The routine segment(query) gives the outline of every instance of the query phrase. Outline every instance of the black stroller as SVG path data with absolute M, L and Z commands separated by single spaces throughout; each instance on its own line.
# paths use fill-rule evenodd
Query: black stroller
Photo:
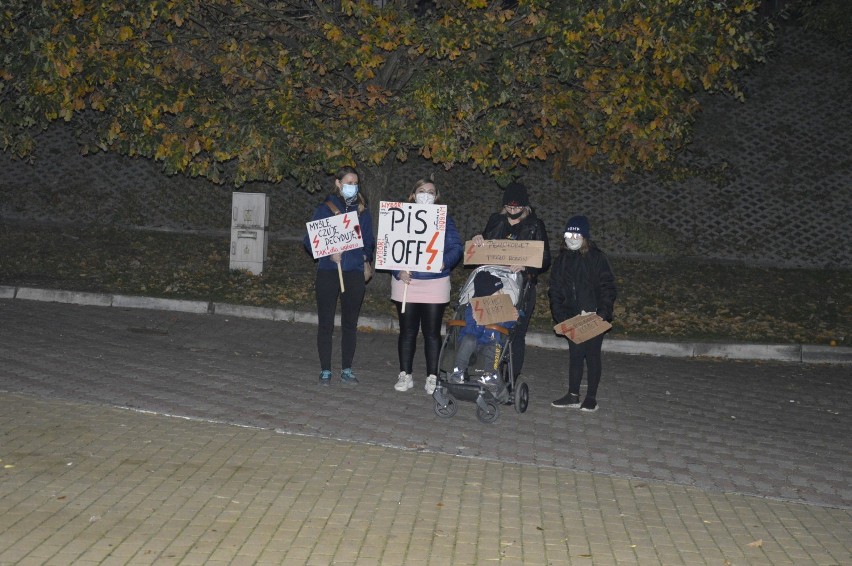
M 447 323 L 447 330 L 439 356 L 439 374 L 433 397 L 435 401 L 434 413 L 443 418 L 453 417 L 458 411 L 457 401 L 476 402 L 476 417 L 483 423 L 494 423 L 499 416 L 499 405 L 513 405 L 518 414 L 527 411 L 529 400 L 529 387 L 521 377 L 514 379 L 511 347 L 517 325 L 509 329 L 496 325 L 487 325 L 488 329 L 498 331 L 503 337 L 503 345 L 498 362 L 497 379 L 481 379 L 493 371 L 494 360 L 482 360 L 474 353 L 461 383 L 454 383 L 449 379 L 453 372 L 460 331 L 465 325 L 465 310 L 473 295 L 473 280 L 479 272 L 485 270 L 500 279 L 503 284 L 503 289 L 511 298 L 516 308 L 523 303 L 529 287 L 529 280 L 503 266 L 484 265 L 477 268 L 471 273 L 461 291 L 453 319 Z

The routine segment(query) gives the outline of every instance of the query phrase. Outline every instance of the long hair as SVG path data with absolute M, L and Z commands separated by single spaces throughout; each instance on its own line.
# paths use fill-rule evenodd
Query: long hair
M 335 180 L 341 182 L 344 177 L 350 174 L 354 174 L 358 179 L 359 189 L 357 194 L 358 212 L 361 213 L 366 209 L 366 200 L 363 196 L 361 189 L 361 178 L 359 173 L 354 167 L 348 166 L 341 166 L 335 174 Z M 336 183 L 334 193 L 343 200 L 345 201 L 341 191 L 341 187 L 338 187 Z
M 414 202 L 417 189 L 428 183 L 435 185 L 435 204 L 438 204 L 440 200 L 440 191 L 438 187 L 434 181 L 434 173 L 425 178 L 422 178 L 416 181 L 412 189 L 408 198 L 408 202 Z

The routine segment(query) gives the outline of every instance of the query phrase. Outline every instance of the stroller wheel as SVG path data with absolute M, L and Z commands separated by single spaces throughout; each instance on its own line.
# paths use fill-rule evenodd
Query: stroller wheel
M 513 393 L 514 399 L 514 407 L 517 413 L 523 413 L 527 410 L 529 402 L 529 388 L 524 379 L 519 377 L 516 381 Z
M 492 400 L 483 400 L 482 404 L 477 402 L 476 416 L 480 422 L 487 424 L 495 422 L 499 415 L 499 409 L 497 403 Z
M 458 406 L 452 398 L 448 398 L 445 405 L 440 402 L 436 400 L 434 408 L 435 413 L 440 417 L 445 418 L 450 418 L 454 416 L 457 412 Z

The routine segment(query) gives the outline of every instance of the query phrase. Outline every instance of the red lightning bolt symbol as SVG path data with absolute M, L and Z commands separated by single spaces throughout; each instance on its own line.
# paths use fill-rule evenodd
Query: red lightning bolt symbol
M 318 235 L 315 235 L 313 242 L 315 246 L 315 248 L 318 248 L 319 244 L 319 239 Z
M 475 300 L 474 305 L 474 312 L 480 316 L 474 318 L 479 318 L 481 321 L 484 314 L 484 310 L 481 306 L 481 302 Z
M 467 251 L 466 259 L 465 260 L 465 264 L 471 258 L 474 253 L 475 249 L 475 245 L 471 244 Z
M 343 222 L 346 229 L 348 229 L 351 222 L 351 219 L 347 216 L 349 215 L 344 215 Z
M 439 233 L 435 232 L 430 242 L 427 246 L 426 251 L 431 254 L 431 258 L 428 260 L 427 264 L 429 264 L 431 269 L 431 264 L 434 260 L 438 253 L 438 250 L 434 249 L 433 246 L 438 237 Z

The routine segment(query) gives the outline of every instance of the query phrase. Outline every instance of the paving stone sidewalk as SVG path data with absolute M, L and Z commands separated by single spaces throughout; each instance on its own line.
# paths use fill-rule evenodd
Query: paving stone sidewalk
M 521 415 L 505 405 L 497 422 L 488 427 L 476 420 L 474 403 L 462 403 L 454 419 L 441 419 L 434 414 L 434 401 L 423 392 L 422 351 L 416 354 L 414 389 L 402 395 L 393 389 L 397 373 L 395 335 L 381 332 L 361 332 L 355 366 L 362 384 L 352 389 L 336 381 L 330 389 L 317 386 L 316 327 L 312 325 L 140 309 L 108 308 L 0 300 L 1 375 L 7 391 L 154 411 L 338 439 L 631 477 L 841 507 L 852 507 L 852 439 L 852 366 L 738 362 L 606 354 L 597 414 L 551 408 L 550 401 L 565 393 L 567 352 L 531 348 L 524 374 L 532 390 L 529 410 Z
M 592 414 L 553 409 L 548 402 L 564 393 L 565 352 L 531 348 L 525 373 L 531 386 L 531 405 L 523 415 L 506 406 L 496 424 L 484 425 L 474 417 L 474 404 L 462 404 L 454 419 L 438 418 L 419 378 L 412 392 L 395 393 L 395 335 L 383 333 L 361 333 L 356 364 L 361 386 L 320 388 L 316 382 L 315 326 L 190 313 L 0 300 L 0 398 L 3 402 L 0 457 L 21 472 L 21 461 L 52 461 L 50 472 L 28 472 L 13 482 L 5 469 L 0 511 L 26 503 L 21 513 L 0 519 L 0 564 L 17 549 L 71 544 L 85 528 L 77 522 L 51 543 L 51 518 L 61 505 L 42 483 L 57 474 L 62 488 L 92 495 L 91 475 L 59 470 L 66 454 L 110 452 L 95 467 L 109 479 L 103 487 L 119 502 L 128 496 L 144 517 L 129 513 L 102 534 L 128 537 L 142 527 L 145 537 L 133 536 L 123 563 L 145 563 L 145 548 L 170 511 L 144 503 L 152 494 L 197 493 L 196 508 L 214 507 L 217 488 L 206 483 L 219 476 L 227 497 L 246 489 L 262 511 L 216 510 L 218 528 L 183 515 L 168 529 L 183 550 L 168 559 L 175 563 L 196 563 L 195 545 L 219 535 L 214 548 L 254 556 L 271 544 L 285 563 L 299 563 L 286 545 L 276 547 L 283 528 L 303 546 L 310 563 L 480 563 L 486 560 L 531 564 L 594 563 L 738 564 L 843 564 L 852 560 L 852 444 L 847 436 L 852 424 L 852 371 L 848 366 L 718 361 L 605 354 L 599 412 Z M 328 479 L 320 496 L 325 515 L 303 509 L 296 526 L 278 524 L 291 514 L 283 506 L 272 519 L 269 499 L 310 469 Z M 403 512 L 409 531 L 395 535 L 400 516 L 382 514 L 382 489 L 401 492 L 411 508 Z M 274 523 L 255 546 L 245 522 L 256 525 L 268 519 Z M 20 535 L 20 524 L 43 529 L 34 539 Z M 369 514 L 389 520 L 371 532 Z M 149 555 L 167 559 L 162 540 Z M 107 407 L 131 408 L 160 415 L 140 415 Z M 144 475 L 153 474 L 166 488 L 144 482 Z M 373 462 L 340 463 L 356 454 Z M 373 468 L 392 462 L 385 478 Z M 225 535 L 241 525 L 233 545 Z M 192 421 L 169 419 L 161 415 L 193 417 Z M 105 551 L 94 538 L 87 548 Z M 345 537 L 354 524 L 356 542 Z M 320 539 L 335 531 L 328 547 Z M 89 424 L 75 423 L 76 411 Z M 47 419 L 36 427 L 27 419 Z M 746 546 L 761 538 L 764 546 Z
M 289 434 L 198 420 L 179 419 L 79 402 L 0 393 L 0 565 L 188 564 L 299 564 L 468 565 L 488 563 L 538 565 L 639 564 L 720 565 L 845 564 L 852 556 L 850 511 L 567 470 Z

